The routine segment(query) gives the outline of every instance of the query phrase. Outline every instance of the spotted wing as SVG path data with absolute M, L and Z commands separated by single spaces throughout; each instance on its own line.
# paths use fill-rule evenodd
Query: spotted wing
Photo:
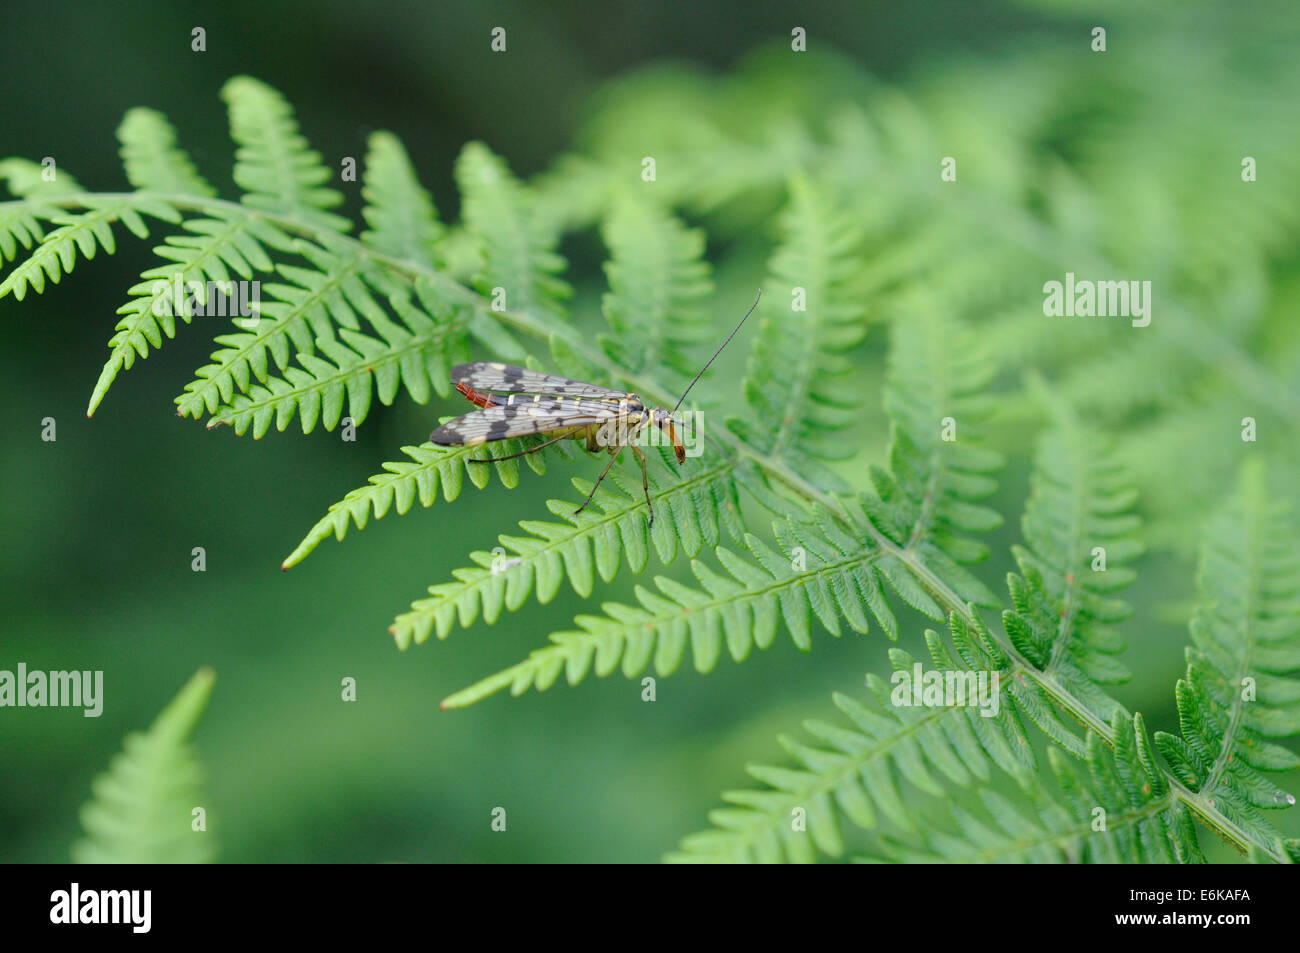
M 627 396 L 626 392 L 613 390 L 596 385 L 555 375 L 541 373 L 517 366 L 494 362 L 476 362 L 457 365 L 451 369 L 451 380 L 453 384 L 463 383 L 476 390 L 510 393 L 523 393 L 610 399 L 617 399 Z
M 430 442 L 441 446 L 474 445 L 506 439 L 604 423 L 618 417 L 621 412 L 617 404 L 598 401 L 567 398 L 539 398 L 518 403 L 496 405 L 468 413 L 442 425 L 430 435 Z

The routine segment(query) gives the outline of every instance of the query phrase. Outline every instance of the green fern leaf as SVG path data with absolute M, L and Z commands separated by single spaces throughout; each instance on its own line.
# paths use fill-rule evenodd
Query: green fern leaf
M 955 678 L 998 676 L 999 711 L 988 719 L 970 705 L 915 709 L 898 703 L 873 675 L 868 682 L 896 722 L 924 722 L 933 736 L 922 757 L 893 744 L 872 751 L 887 776 L 890 761 L 916 788 L 944 798 L 947 793 L 928 766 L 959 787 L 990 780 L 992 764 L 1024 785 L 1034 774 L 1035 762 L 1022 719 L 1025 715 L 1053 739 L 1080 758 L 1089 744 L 1064 724 L 1037 681 L 1020 672 L 976 615 L 952 613 L 948 619 L 955 657 L 933 630 L 925 633 L 934 668 Z M 1096 446 L 1064 405 L 1055 405 L 1056 421 L 1042 438 L 1033 479 L 1034 492 L 1023 519 L 1028 549 L 1020 549 L 1022 564 L 1036 566 L 1031 583 L 1013 576 L 1013 593 L 1031 592 L 1038 605 L 1065 596 L 1067 576 L 1077 576 L 1090 564 L 1092 542 L 1109 546 L 1119 564 L 1134 558 L 1139 550 L 1128 538 L 1134 523 L 1124 512 L 1134 501 L 1124 476 L 1105 453 L 1083 454 L 1069 451 Z M 875 812 L 864 810 L 856 791 L 814 811 L 827 790 L 837 790 L 842 777 L 826 770 L 843 764 L 823 751 L 785 744 L 803 768 L 758 778 L 783 777 L 776 791 L 731 793 L 724 798 L 749 810 L 730 808 L 711 815 L 717 829 L 684 840 L 679 860 L 813 859 L 814 848 L 837 858 L 843 851 L 837 812 L 866 828 L 875 828 Z M 951 525 L 946 506 L 974 507 L 959 495 L 926 511 L 925 497 L 942 500 L 945 485 L 977 498 L 991 489 L 978 453 L 943 461 L 946 440 L 931 439 L 927 453 L 908 433 L 922 434 L 944 407 L 956 407 L 957 437 L 981 403 L 951 400 L 948 389 L 926 384 L 923 389 L 895 390 L 890 402 L 896 429 L 891 472 L 875 475 L 882 496 L 873 509 L 875 522 L 898 544 L 926 538 L 925 526 Z M 1019 860 L 1059 860 L 1078 855 L 1078 841 L 1056 835 L 1071 827 L 1057 810 L 1055 827 L 1016 826 L 1002 830 L 996 821 L 1017 816 L 998 795 L 984 792 L 986 807 L 994 813 L 993 825 L 960 810 L 955 818 L 968 840 L 936 833 L 922 850 L 903 842 L 884 842 L 890 857 L 920 861 L 982 856 L 980 851 L 1020 850 L 1028 834 L 1035 846 L 1020 853 Z M 1092 614 L 1077 610 L 1050 614 L 1067 644 L 1089 648 L 1096 643 L 1118 652 L 1123 643 L 1103 640 Z M 963 341 L 914 325 L 896 329 L 894 368 L 919 359 L 924 347 L 945 338 L 962 347 Z M 902 562 L 887 558 L 885 576 L 909 603 L 934 615 L 933 601 Z M 1020 632 L 1047 619 L 1046 609 L 1041 619 L 1016 611 L 1003 614 L 1012 645 L 1021 648 Z M 892 822 L 906 831 L 918 827 L 895 795 Z M 1132 571 L 1119 570 L 1096 587 L 1107 592 L 1132 581 Z M 906 652 L 890 650 L 895 673 L 910 673 L 915 662 Z M 806 810 L 806 833 L 791 829 L 791 811 L 798 806 Z M 1081 602 L 1094 592 L 1081 582 L 1072 602 Z M 958 389 L 967 398 L 978 398 L 977 385 Z M 930 569 L 944 549 L 928 551 Z M 954 563 L 936 574 L 950 580 Z M 932 739 L 945 733 L 951 744 L 939 745 Z M 1112 701 L 1107 714 L 1123 715 Z M 1065 677 L 1058 663 L 1052 677 Z
M 415 601 L 409 611 L 398 616 L 390 628 L 400 646 L 424 643 L 435 630 L 439 639 L 445 639 L 455 624 L 467 629 L 480 615 L 491 625 L 505 609 L 516 612 L 533 594 L 542 605 L 553 598 L 565 579 L 583 597 L 591 596 L 596 576 L 609 583 L 625 560 L 633 574 L 646 570 L 652 548 L 665 566 L 675 560 L 681 551 L 694 558 L 704 546 L 716 546 L 723 528 L 739 543 L 743 538 L 734 483 L 727 478 L 733 465 L 724 461 L 689 465 L 668 480 L 652 473 L 650 492 L 657 516 L 651 527 L 640 479 L 616 468 L 612 470 L 585 511 L 576 514 L 577 503 L 565 500 L 549 500 L 548 510 L 566 522 L 531 520 L 520 523 L 528 536 L 500 535 L 499 553 L 476 551 L 469 556 L 477 565 L 453 571 L 456 581 L 430 586 L 428 598 Z M 574 486 L 584 495 L 591 489 L 589 482 L 574 479 Z
M 1027 547 L 1012 547 L 1022 575 L 1008 576 L 1013 607 L 1002 614 L 1007 637 L 1024 658 L 1047 677 L 1063 685 L 1101 722 L 1108 723 L 1121 706 L 1099 686 L 1125 681 L 1130 673 L 1115 657 L 1126 649 L 1124 640 L 1112 626 L 1128 616 L 1128 605 L 1111 594 L 1131 584 L 1136 574 L 1125 566 L 1143 551 L 1134 535 L 1139 521 L 1130 511 L 1136 499 L 1131 476 L 1115 462 L 1113 447 L 1099 435 L 1083 427 L 1066 404 L 1051 396 L 1040 383 L 1037 389 L 1051 409 L 1055 424 L 1044 434 L 1036 453 L 1030 498 L 1021 523 Z M 1082 757 L 1082 742 L 1058 720 L 1032 680 L 1014 686 L 1026 710 L 1055 741 Z
M 361 235 L 363 242 L 394 257 L 432 265 L 435 261 L 434 249 L 442 235 L 442 228 L 437 220 L 435 207 L 427 191 L 421 186 L 401 141 L 391 133 L 380 131 L 371 135 L 368 144 L 362 194 L 366 203 L 363 214 L 370 229 Z
M 859 415 L 863 397 L 847 384 L 853 366 L 845 354 L 865 337 L 864 309 L 856 280 L 861 271 L 861 232 L 825 193 L 801 176 L 790 182 L 790 205 L 781 220 L 786 239 L 772 256 L 766 296 L 761 303 L 762 321 L 755 341 L 744 392 L 758 426 L 746 429 L 744 438 L 770 456 L 791 455 L 798 468 L 807 472 L 812 463 L 806 457 L 835 461 L 853 455 L 853 444 L 842 433 Z M 819 466 L 814 470 L 823 486 L 843 492 L 843 482 Z
M 699 368 L 688 355 L 688 349 L 712 336 L 706 312 L 699 305 L 712 291 L 708 265 L 703 259 L 705 241 L 702 231 L 688 229 L 662 208 L 629 195 L 620 198 L 602 225 L 602 237 L 612 257 L 605 267 L 610 289 L 603 299 L 604 312 L 615 335 L 601 337 L 601 347 L 621 367 L 636 375 L 666 367 L 688 378 Z
M 732 806 L 709 812 L 715 829 L 688 836 L 669 862 L 810 862 L 818 852 L 839 858 L 845 851 L 839 816 L 864 829 L 875 829 L 883 818 L 908 832 L 918 828 L 899 780 L 905 779 L 915 788 L 943 798 L 948 792 L 935 775 L 961 787 L 989 781 L 993 763 L 1002 765 L 1025 783 L 1032 777 L 1033 756 L 1015 708 L 1005 708 L 989 719 L 973 707 L 909 707 L 893 702 L 902 680 L 896 678 L 894 690 L 873 674 L 866 681 L 876 704 L 869 706 L 842 694 L 834 695 L 835 706 L 852 721 L 852 728 L 816 720 L 804 722 L 804 729 L 826 747 L 815 747 L 783 737 L 782 746 L 800 766 L 795 769 L 753 766 L 747 771 L 769 789 L 729 791 L 722 796 Z M 914 659 L 903 651 L 892 650 L 896 671 L 910 677 Z
M 725 648 L 736 662 L 745 659 L 754 647 L 768 648 L 782 623 L 799 649 L 811 649 L 811 620 L 838 637 L 842 618 L 854 631 L 867 632 L 872 615 L 891 638 L 897 638 L 897 626 L 886 592 L 893 591 L 915 609 L 941 621 L 947 617 L 931 589 L 942 582 L 958 602 L 997 605 L 996 597 L 957 562 L 983 559 L 986 551 L 954 533 L 993 528 L 1000 520 L 996 513 L 968 501 L 988 495 L 996 486 L 990 474 L 1002 463 L 999 454 L 973 446 L 976 422 L 989 412 L 980 390 L 990 374 L 974 362 L 955 329 L 936 318 L 898 333 L 896 344 L 904 363 L 920 359 L 920 343 L 950 342 L 927 371 L 928 377 L 950 381 L 906 402 L 895 400 L 896 452 L 890 456 L 902 478 L 880 472 L 877 481 L 892 498 L 872 504 L 876 526 L 887 520 L 892 537 L 863 538 L 872 524 L 864 512 L 851 504 L 847 520 L 818 505 L 806 515 L 779 520 L 774 527 L 778 550 L 751 534 L 744 539 L 753 561 L 723 547 L 715 550 L 726 576 L 697 560 L 692 563 L 700 590 L 661 576 L 655 580 L 658 591 L 637 587 L 638 606 L 604 603 L 603 614 L 578 617 L 579 631 L 559 632 L 522 662 L 446 698 L 444 707 L 466 706 L 508 686 L 513 693 L 550 687 L 563 669 L 571 686 L 593 671 L 601 677 L 620 668 L 630 678 L 651 664 L 661 676 L 677 670 L 689 645 L 697 671 L 711 671 Z M 960 444 L 941 440 L 942 409 L 959 414 L 965 427 Z M 932 430 L 898 450 L 903 433 Z M 690 533 L 690 522 L 674 521 L 679 530 Z M 450 625 L 447 606 L 435 608 Z M 432 621 L 420 619 L 426 636 Z
M 385 472 L 371 477 L 367 485 L 354 490 L 329 508 L 327 515 L 320 520 L 281 565 L 285 571 L 302 560 L 322 541 L 332 535 L 342 541 L 351 523 L 363 529 L 371 517 L 380 519 L 394 507 L 399 515 L 406 513 L 417 499 L 426 508 L 435 504 L 440 486 L 444 501 L 451 502 L 461 494 L 466 476 L 478 490 L 486 487 L 494 470 L 503 486 L 512 488 L 518 485 L 519 459 L 524 460 L 535 473 L 544 473 L 545 463 L 537 453 L 513 460 L 499 460 L 491 466 L 469 462 L 475 458 L 508 456 L 526 446 L 517 439 L 473 447 L 437 447 L 430 443 L 402 448 L 411 460 L 384 464 Z
M 135 108 L 128 111 L 117 131 L 127 178 L 135 188 L 163 193 L 208 197 L 215 196 L 215 191 L 197 172 L 189 155 L 177 146 L 174 129 L 162 113 L 148 108 Z
M 221 94 L 228 106 L 231 136 L 238 145 L 234 175 L 235 183 L 244 191 L 243 202 L 251 208 L 287 215 L 307 225 L 343 232 L 350 231 L 352 224 L 348 219 L 326 211 L 341 204 L 344 199 L 340 193 L 323 185 L 333 175 L 299 132 L 291 107 L 276 90 L 251 77 L 241 76 L 227 81 Z
M 572 294 L 569 286 L 553 275 L 564 268 L 565 260 L 553 251 L 557 237 L 535 214 L 532 196 L 512 175 L 504 161 L 480 143 L 470 143 L 463 150 L 456 164 L 455 175 L 462 195 L 464 223 L 481 242 L 481 266 L 474 285 L 496 305 L 504 295 L 504 307 L 512 311 L 545 313 L 558 318 L 564 313 L 558 302 Z
M 419 403 L 427 402 L 432 388 L 446 392 L 451 356 L 462 352 L 464 345 L 464 313 L 432 295 L 424 299 L 438 302 L 434 317 L 415 305 L 403 289 L 391 288 L 389 302 L 401 320 L 390 320 L 371 296 L 369 288 L 356 279 L 344 288 L 350 303 L 336 302 L 335 316 L 353 304 L 364 315 L 373 333 L 345 327 L 316 339 L 316 353 L 297 352 L 297 365 L 282 367 L 281 376 L 267 375 L 264 384 L 253 383 L 216 412 L 207 426 L 229 424 L 241 435 L 251 427 L 255 438 L 263 436 L 272 424 L 283 432 L 297 414 L 303 433 L 310 433 L 318 423 L 332 430 L 346 412 L 356 426 L 365 421 L 374 396 L 384 405 L 392 405 L 400 385 Z M 218 340 L 232 347 L 213 356 L 225 364 L 212 377 L 228 372 L 233 376 L 232 363 L 250 360 L 251 341 L 258 343 L 260 329 L 248 336 L 231 336 Z M 315 293 L 331 279 L 319 272 L 300 271 L 293 274 Z M 372 274 L 367 284 L 385 285 L 382 277 Z M 313 292 L 294 290 L 303 299 L 313 298 Z
M 997 369 L 974 335 L 953 322 L 941 319 L 928 301 L 919 298 L 912 309 L 895 320 L 886 402 L 892 423 L 888 471 L 872 466 L 870 473 L 878 497 L 861 499 L 870 521 L 883 536 L 918 554 L 923 562 L 968 564 L 986 559 L 988 548 L 969 534 L 987 532 L 1001 525 L 1001 516 L 979 502 L 997 489 L 993 474 L 1005 464 L 1001 454 L 978 445 L 981 422 L 989 416 L 993 405 L 985 389 Z M 978 605 L 997 605 L 992 593 L 968 579 L 978 598 L 966 597 Z
M 78 254 L 90 260 L 101 247 L 108 254 L 114 253 L 117 246 L 111 225 L 120 222 L 139 238 L 148 237 L 148 228 L 141 214 L 146 214 L 166 222 L 177 223 L 181 216 L 171 205 L 159 199 L 104 197 L 88 195 L 80 201 L 88 210 L 83 213 L 60 213 L 51 217 L 51 222 L 59 227 L 44 236 L 30 257 L 14 268 L 0 284 L 0 299 L 11 292 L 17 300 L 23 300 L 29 287 L 38 295 L 45 290 L 46 279 L 57 285 L 63 274 L 73 270 Z
M 648 535 L 665 565 L 674 560 L 680 550 L 695 557 L 704 545 L 717 546 L 720 522 L 739 542 L 738 505 L 730 462 L 668 467 L 671 482 L 652 476 L 651 496 L 661 517 L 649 528 L 643 493 L 615 470 L 606 488 L 583 515 L 571 516 L 576 505 L 552 500 L 550 510 L 571 520 L 571 524 L 523 523 L 534 537 L 500 537 L 504 547 L 515 552 L 508 578 L 491 571 L 495 557 L 481 552 L 470 555 L 480 565 L 456 571 L 457 582 L 434 586 L 390 627 L 401 644 L 424 642 L 436 626 L 440 638 L 445 638 L 456 617 L 467 627 L 482 608 L 484 617 L 494 622 L 504 605 L 517 610 L 534 590 L 542 603 L 549 602 L 565 574 L 580 594 L 591 594 L 593 564 L 605 582 L 612 578 L 625 554 L 634 572 L 645 569 Z M 611 290 L 605 297 L 605 311 L 616 337 L 602 337 L 602 346 L 623 367 L 643 369 L 650 357 L 664 358 L 708 335 L 705 317 L 692 303 L 709 292 L 707 266 L 700 260 L 704 240 L 658 208 L 628 197 L 618 204 L 605 224 L 605 238 L 615 257 L 607 268 Z M 556 339 L 555 362 L 572 375 L 597 380 L 594 369 L 574 369 L 574 359 Z M 688 365 L 681 358 L 675 364 L 685 373 Z
M 383 316 L 362 276 L 369 266 L 364 256 L 351 249 L 341 249 L 336 253 L 300 240 L 291 240 L 288 246 L 308 261 L 309 268 L 282 263 L 275 268 L 289 283 L 267 282 L 261 286 L 256 320 L 243 322 L 252 329 L 215 338 L 224 348 L 211 356 L 215 363 L 198 369 L 195 379 L 176 400 L 179 414 L 197 418 L 232 402 L 236 387 L 247 394 L 253 378 L 265 384 L 271 377 L 270 359 L 282 373 L 296 352 L 311 355 L 317 350 L 317 341 L 337 339 L 336 326 L 360 332 L 359 310 Z
M 42 217 L 48 220 L 59 212 L 56 206 L 41 207 L 25 203 L 0 203 L 0 264 L 17 259 L 19 245 L 25 249 L 30 249 L 44 239 L 45 232 L 41 224 Z
M 90 399 L 87 416 L 92 416 L 120 372 L 132 367 L 137 357 L 147 358 L 150 348 L 159 349 L 165 339 L 175 338 L 178 316 L 187 323 L 219 300 L 214 292 L 226 287 L 219 309 L 225 313 L 236 299 L 231 272 L 248 282 L 256 273 L 269 271 L 274 267 L 265 248 L 284 250 L 293 247 L 293 240 L 274 226 L 228 209 L 215 208 L 211 217 L 191 218 L 182 221 L 184 233 L 170 236 L 154 252 L 167 263 L 143 271 L 141 282 L 130 288 L 131 299 L 118 309 L 119 320 L 109 343 L 110 353 Z
M 20 158 L 8 158 L 0 161 L 0 180 L 4 180 L 10 192 L 21 198 L 34 200 L 63 198 L 86 192 L 79 182 L 68 172 Z
M 950 807 L 954 830 L 928 828 L 909 839 L 882 837 L 879 844 L 888 860 L 913 863 L 1203 863 L 1191 815 L 1181 803 L 1170 799 L 1160 771 L 1142 754 L 1150 749 L 1142 720 L 1116 712 L 1111 727 L 1117 743 L 1113 753 L 1094 732 L 1088 735 L 1085 772 L 1057 749 L 1049 749 L 1049 762 L 1061 793 L 1053 794 L 1045 784 L 1033 783 L 1024 786 L 1033 806 L 1029 810 L 988 789 L 980 791 L 981 811 L 977 814 L 956 801 Z
M 841 531 L 829 538 L 819 538 L 817 525 L 787 521 L 781 534 L 793 544 L 782 554 L 751 534 L 744 540 L 756 564 L 721 546 L 715 553 L 728 574 L 721 574 L 697 559 L 690 565 L 701 588 L 696 589 L 662 576 L 655 579 L 658 591 L 636 587 L 637 606 L 605 602 L 602 616 L 584 615 L 576 620 L 582 630 L 554 633 L 548 646 L 533 651 L 528 659 L 445 699 L 443 707 L 467 706 L 508 685 L 516 696 L 531 686 L 544 691 L 563 667 L 570 685 L 575 685 L 593 669 L 602 678 L 621 667 L 627 678 L 640 674 L 652 661 L 660 676 L 675 672 L 690 647 L 697 671 L 711 672 L 725 648 L 734 660 L 743 661 L 754 648 L 770 647 L 783 623 L 798 648 L 810 650 L 812 618 L 833 635 L 840 635 L 840 617 L 858 632 L 868 629 L 866 606 L 892 637 L 897 628 L 882 591 L 890 573 L 882 567 L 893 558 L 863 546 Z M 804 549 L 803 555 L 788 555 L 797 546 Z
M 87 836 L 73 847 L 73 860 L 78 863 L 199 863 L 211 861 L 216 853 L 211 834 L 192 829 L 192 810 L 201 806 L 200 769 L 187 742 L 208 703 L 215 677 L 211 669 L 201 669 L 161 713 L 147 732 L 127 735 L 123 753 L 115 757 L 108 772 L 98 777 L 93 784 L 94 798 L 82 809 L 82 820 Z
M 41 199 L 53 200 L 82 192 L 81 187 L 69 173 L 59 171 L 49 180 L 47 167 L 19 158 L 0 159 L 0 181 L 4 181 L 11 193 L 25 200 L 0 203 L 0 263 L 16 260 L 18 245 L 28 250 L 43 240 L 45 232 L 40 222 L 48 222 L 64 211 L 55 201 L 41 202 Z
M 1156 733 L 1156 744 L 1181 782 L 1196 793 L 1193 805 L 1209 807 L 1261 844 L 1272 844 L 1280 837 L 1263 812 L 1294 806 L 1295 796 L 1279 788 L 1265 773 L 1300 768 L 1300 757 L 1275 742 L 1300 734 L 1300 680 L 1294 675 L 1300 668 L 1300 570 L 1295 557 L 1296 523 L 1288 508 L 1270 497 L 1263 467 L 1256 462 L 1243 466 L 1237 493 L 1226 510 L 1216 516 L 1207 534 L 1197 578 L 1201 602 L 1192 621 L 1187 673 L 1176 688 L 1181 735 Z

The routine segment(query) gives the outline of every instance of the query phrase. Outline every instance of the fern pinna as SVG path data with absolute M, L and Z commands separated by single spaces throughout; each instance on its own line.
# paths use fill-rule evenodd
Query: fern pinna
M 673 673 L 688 659 L 702 673 L 787 637 L 806 650 L 821 631 L 901 634 L 911 609 L 945 626 L 924 633 L 931 673 L 998 677 L 997 711 L 961 705 L 897 705 L 885 680 L 870 674 L 863 697 L 834 696 L 842 721 L 806 723 L 814 742 L 782 739 L 797 767 L 750 769 L 766 789 L 729 792 L 709 831 L 686 838 L 673 860 L 801 860 L 852 853 L 841 820 L 878 834 L 864 856 L 897 860 L 1190 861 L 1201 857 L 1194 820 L 1258 859 L 1292 860 L 1298 852 L 1264 817 L 1294 801 L 1263 774 L 1298 764 L 1278 739 L 1294 736 L 1299 652 L 1294 553 L 1260 468 L 1250 466 L 1206 549 L 1186 678 L 1178 685 L 1179 734 L 1155 733 L 1107 691 L 1124 677 L 1121 599 L 1139 549 L 1131 476 L 1059 393 L 1031 377 L 1016 402 L 1049 412 L 1005 597 L 976 575 L 1001 516 L 990 504 L 1005 459 L 981 441 L 981 426 L 1008 403 L 990 390 L 1002 363 L 1017 361 L 1007 326 L 976 334 L 969 319 L 1011 302 L 968 295 L 962 254 L 935 281 L 913 282 L 917 251 L 970 248 L 972 209 L 959 202 L 924 228 L 905 230 L 899 202 L 928 200 L 908 179 L 883 184 L 868 215 L 849 160 L 879 153 L 878 133 L 901 155 L 917 147 L 915 127 L 903 122 L 874 131 L 851 113 L 829 140 L 797 125 L 791 103 L 752 103 L 792 145 L 759 154 L 725 126 L 726 96 L 699 98 L 695 123 L 660 132 L 677 169 L 652 190 L 626 174 L 617 144 L 637 109 L 596 117 L 612 153 L 570 157 L 526 184 L 483 144 L 466 145 L 455 167 L 462 220 L 444 224 L 396 136 L 371 135 L 362 182 L 364 231 L 334 211 L 343 200 L 278 92 L 240 77 L 225 86 L 240 200 L 219 199 L 156 111 L 132 109 L 118 130 L 130 192 L 88 193 L 66 172 L 10 158 L 0 168 L 16 200 L 0 204 L 0 255 L 10 263 L 0 294 L 41 293 L 84 258 L 115 250 L 118 225 L 141 238 L 163 229 L 157 263 L 129 290 L 88 408 L 92 414 L 117 378 L 222 300 L 235 282 L 259 281 L 261 293 L 175 400 L 180 414 L 253 434 L 363 423 L 373 404 L 448 395 L 449 369 L 475 351 L 627 391 L 670 407 L 721 315 L 703 233 L 679 218 L 750 198 L 781 205 L 744 381 L 694 391 L 695 405 L 726 424 L 707 428 L 705 454 L 648 474 L 657 520 L 650 524 L 636 473 L 616 468 L 580 514 L 590 482 L 546 504 L 550 514 L 497 536 L 395 618 L 389 629 L 401 649 L 552 599 L 566 584 L 585 599 L 622 572 L 641 577 L 654 559 L 666 572 L 634 588 L 632 602 L 602 602 L 515 665 L 450 695 L 444 708 L 608 674 Z M 546 453 L 505 460 L 528 444 L 510 441 L 475 448 L 416 445 L 330 508 L 283 563 L 294 567 L 326 539 L 395 512 L 454 502 L 467 486 L 498 491 L 546 470 Z M 568 318 L 560 237 L 595 225 L 608 251 L 605 332 L 591 335 Z M 888 326 L 888 450 L 883 464 L 864 467 L 857 362 L 883 339 L 872 324 Z M 691 159 L 699 128 L 719 129 L 709 148 L 734 159 L 725 182 Z M 1010 268 L 1025 261 L 1024 241 L 1000 236 L 982 247 L 978 265 Z M 973 792 L 952 801 L 950 821 L 933 821 L 919 792 L 948 799 L 954 787 Z M 889 659 L 903 676 L 925 666 L 896 646 Z
M 123 752 L 115 757 L 108 771 L 94 779 L 92 800 L 83 807 L 80 817 L 87 836 L 73 845 L 73 862 L 92 864 L 125 863 L 199 863 L 212 861 L 217 851 L 207 825 L 207 811 L 200 793 L 202 771 L 188 742 L 210 698 L 216 677 L 212 669 L 200 669 L 158 716 L 147 731 L 131 733 L 125 739 Z

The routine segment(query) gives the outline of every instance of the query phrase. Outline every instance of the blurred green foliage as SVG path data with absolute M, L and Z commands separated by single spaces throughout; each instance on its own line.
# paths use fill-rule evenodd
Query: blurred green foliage
M 589 169 L 654 152 L 663 184 L 709 231 L 719 290 L 711 304 L 718 328 L 739 312 L 761 277 L 787 172 L 801 166 L 852 191 L 852 209 L 876 248 L 868 339 L 854 355 L 864 418 L 851 434 L 877 463 L 887 438 L 880 408 L 885 322 L 923 306 L 966 317 L 1002 358 L 1005 403 L 990 436 L 1013 460 L 991 505 L 1007 517 L 980 578 L 996 589 L 1019 533 L 1036 412 L 1017 397 L 1022 369 L 1040 369 L 1093 426 L 1111 433 L 1138 479 L 1150 553 L 1139 563 L 1124 661 L 1136 675 L 1115 694 L 1154 728 L 1171 729 L 1192 593 L 1192 549 L 1240 454 L 1239 419 L 1254 415 L 1286 475 L 1300 475 L 1293 436 L 1300 418 L 1300 257 L 1297 11 L 1287 4 L 1098 6 L 1071 4 L 804 5 L 797 12 L 699 2 L 662 12 L 587 6 L 440 4 L 436 13 L 398 2 L 359 7 L 335 1 L 302 18 L 291 4 L 83 6 L 51 32 L 48 5 L 18 3 L 7 8 L 4 155 L 54 156 L 91 189 L 121 187 L 113 131 L 128 106 L 153 105 L 171 117 L 202 170 L 229 195 L 230 150 L 217 92 L 228 76 L 247 72 L 283 90 L 326 160 L 362 153 L 368 132 L 383 127 L 400 135 L 447 221 L 457 212 L 451 166 L 464 141 L 482 138 L 520 174 L 536 173 L 557 219 L 580 225 L 599 181 Z M 601 598 L 629 599 L 627 573 L 588 601 L 563 588 L 555 601 L 399 655 L 384 627 L 396 609 L 566 489 L 568 475 L 589 476 L 590 460 L 550 467 L 547 476 L 377 523 L 281 575 L 278 564 L 326 508 L 459 404 L 378 408 L 351 444 L 328 432 L 272 434 L 257 442 L 176 418 L 171 399 L 212 346 L 196 328 L 121 379 L 91 422 L 83 414 L 123 292 L 148 263 L 148 248 L 124 240 L 117 256 L 83 264 L 54 291 L 21 304 L 1 301 L 0 388 L 11 429 L 1 453 L 0 667 L 104 669 L 107 706 L 98 720 L 62 709 L 0 709 L 0 860 L 62 861 L 78 834 L 78 809 L 128 731 L 142 729 L 200 664 L 220 676 L 196 739 L 222 859 L 233 861 L 652 861 L 702 823 L 719 790 L 743 784 L 745 761 L 778 757 L 773 735 L 831 711 L 831 691 L 860 695 L 864 671 L 889 671 L 882 636 L 817 637 L 808 656 L 783 639 L 744 663 L 662 679 L 654 706 L 621 676 L 439 714 L 440 697 L 520 658 Z M 1156 283 L 1153 327 L 1043 318 L 1040 286 L 1068 269 Z M 577 323 L 594 327 L 605 281 L 589 231 L 565 241 Z M 900 609 L 903 649 L 922 656 L 923 617 Z M 958 200 L 940 190 L 939 156 L 959 157 Z M 721 359 L 710 381 L 737 381 L 745 360 L 739 349 Z M 809 52 L 794 60 L 787 48 L 792 17 L 809 31 Z M 1109 51 L 1088 49 L 1093 20 L 1105 20 Z M 489 29 L 506 26 L 510 52 L 490 54 Z M 861 455 L 840 472 L 854 487 L 866 484 Z M 1240 181 L 1243 155 L 1258 159 L 1259 182 Z M 339 703 L 343 677 L 358 679 L 358 702 Z M 207 573 L 190 571 L 191 547 L 207 548 Z M 509 811 L 508 834 L 489 830 L 495 806 Z M 190 52 L 192 27 L 207 29 L 207 53 Z M 1294 810 L 1272 816 L 1284 832 L 1300 833 Z M 39 440 L 42 418 L 56 418 L 58 441 Z M 356 220 L 361 198 L 353 187 L 344 211 Z M 1211 860 L 1230 855 L 1203 836 Z

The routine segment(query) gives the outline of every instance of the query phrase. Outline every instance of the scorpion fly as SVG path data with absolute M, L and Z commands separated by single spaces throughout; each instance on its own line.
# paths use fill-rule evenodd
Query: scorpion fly
M 736 334 L 757 306 L 761 291 L 754 304 L 688 386 L 672 411 L 646 407 L 638 395 L 496 362 L 473 362 L 452 367 L 451 379 L 459 393 L 479 408 L 437 427 L 430 435 L 430 442 L 442 446 L 470 446 L 536 434 L 553 434 L 552 439 L 517 453 L 495 458 L 499 461 L 534 453 L 565 438 L 584 439 L 588 452 L 606 449 L 612 455 L 575 516 L 589 505 L 597 489 L 625 448 L 629 445 L 640 461 L 650 526 L 655 517 L 649 495 L 646 456 L 634 442 L 648 424 L 666 433 L 679 464 L 685 463 L 686 451 L 673 418 L 691 389 Z M 471 463 L 490 464 L 494 459 L 470 459 Z

